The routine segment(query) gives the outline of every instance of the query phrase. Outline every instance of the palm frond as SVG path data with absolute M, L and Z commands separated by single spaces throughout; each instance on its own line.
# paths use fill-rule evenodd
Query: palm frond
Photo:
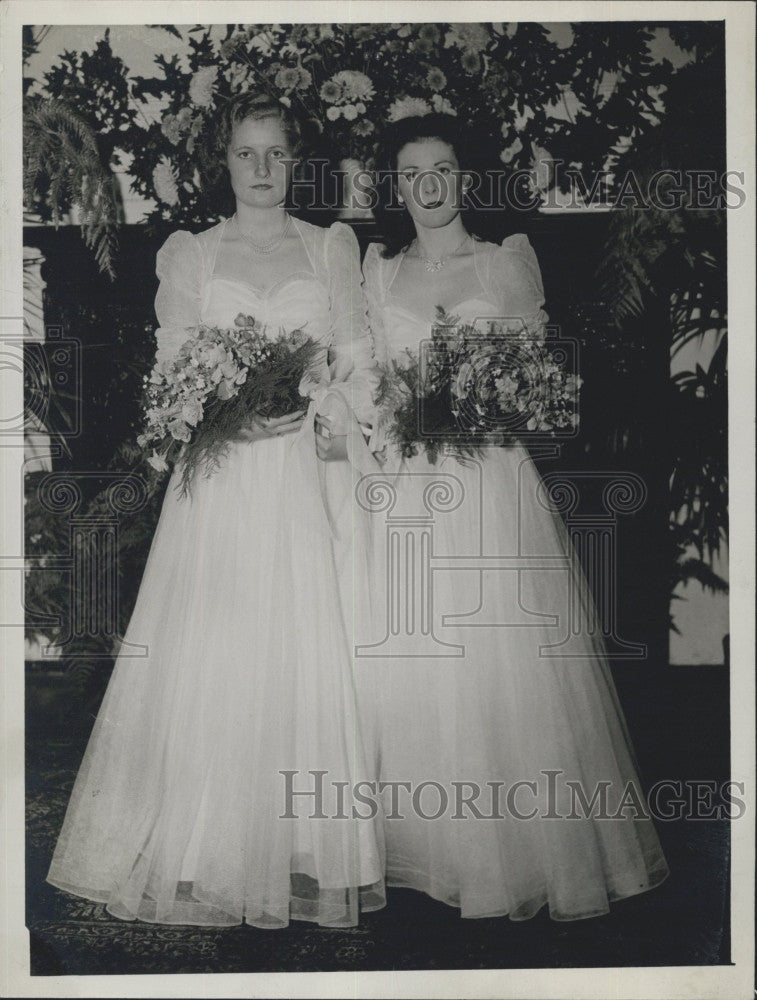
M 715 594 L 727 594 L 729 590 L 729 585 L 727 581 L 713 570 L 707 563 L 697 557 L 687 557 L 676 564 L 676 576 L 678 582 L 686 583 L 692 580 L 696 581 L 705 589 Z

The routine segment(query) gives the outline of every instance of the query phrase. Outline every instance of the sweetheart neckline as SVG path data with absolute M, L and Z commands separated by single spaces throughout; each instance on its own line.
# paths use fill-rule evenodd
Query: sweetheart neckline
M 232 277 L 213 274 L 210 280 L 217 281 L 224 281 L 239 286 L 247 291 L 251 291 L 265 299 L 269 298 L 272 292 L 291 283 L 298 281 L 307 280 L 315 283 L 325 289 L 325 287 L 318 277 L 312 273 L 304 270 L 300 270 L 286 276 L 265 289 L 259 287 Z
M 426 325 L 431 326 L 435 325 L 435 320 L 424 317 L 400 304 L 395 297 L 388 293 L 385 299 L 385 308 L 395 308 L 400 310 L 413 319 Z M 477 298 L 473 297 L 460 300 L 445 309 L 448 315 L 454 310 L 469 302 L 479 302 L 484 303 L 493 310 L 497 308 L 491 304 L 487 302 L 482 298 Z M 493 317 L 475 317 L 478 318 L 495 318 Z

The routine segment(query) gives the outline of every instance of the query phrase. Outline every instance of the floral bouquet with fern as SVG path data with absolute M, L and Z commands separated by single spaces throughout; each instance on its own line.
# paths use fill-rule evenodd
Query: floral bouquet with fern
M 137 439 L 138 445 L 148 453 L 147 462 L 159 473 L 167 472 L 174 463 L 181 467 L 180 489 L 182 497 L 190 494 L 192 480 L 199 469 L 207 478 L 217 469 L 233 441 L 255 416 L 266 418 L 286 415 L 302 407 L 307 399 L 300 394 L 300 384 L 311 372 L 324 348 L 298 330 L 269 337 L 264 327 L 251 316 L 239 314 L 232 329 L 201 326 L 193 337 L 183 344 L 176 358 L 156 364 L 151 374 L 145 377 L 144 409 L 145 429 Z
M 490 320 L 485 330 L 471 324 L 463 324 L 438 309 L 438 324 L 418 355 L 407 349 L 404 358 L 392 361 L 390 367 L 383 372 L 376 399 L 385 438 L 407 459 L 424 450 L 429 461 L 434 465 L 442 451 L 464 460 L 480 454 L 485 446 L 523 444 L 528 437 L 572 433 L 578 425 L 578 394 L 582 379 L 566 369 L 567 353 L 563 348 L 550 352 L 543 342 L 544 328 L 540 318 L 530 321 Z

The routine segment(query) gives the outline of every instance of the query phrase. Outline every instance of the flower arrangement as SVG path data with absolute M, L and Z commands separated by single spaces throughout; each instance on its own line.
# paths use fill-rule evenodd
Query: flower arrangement
M 182 345 L 175 360 L 158 362 L 145 380 L 144 404 L 145 428 L 136 443 L 149 453 L 146 461 L 159 474 L 167 473 L 171 464 L 179 462 L 181 467 L 180 489 L 183 497 L 190 494 L 192 478 L 200 468 L 207 478 L 216 470 L 234 438 L 251 423 L 252 416 L 269 417 L 283 416 L 302 406 L 308 377 L 323 347 L 297 330 L 271 339 L 254 317 L 239 314 L 232 329 L 203 326 Z
M 659 26 L 642 23 L 584 22 L 562 26 L 560 37 L 549 27 L 535 22 L 495 23 L 428 23 L 201 25 L 180 29 L 173 25 L 149 26 L 177 37 L 184 46 L 182 54 L 155 56 L 153 72 L 135 76 L 111 50 L 108 28 L 91 53 L 66 51 L 40 81 L 24 77 L 25 94 L 37 102 L 47 98 L 67 102 L 95 134 L 104 167 L 127 166 L 134 190 L 156 204 L 147 221 L 204 226 L 227 213 L 209 193 L 207 178 L 219 157 L 204 140 L 225 101 L 251 88 L 261 89 L 312 119 L 323 131 L 324 148 L 344 159 L 356 159 L 370 169 L 383 125 L 403 116 L 435 111 L 459 116 L 490 137 L 502 169 L 527 175 L 547 159 L 566 164 L 559 177 L 543 169 L 532 188 L 543 195 L 551 184 L 569 191 L 568 169 L 580 169 L 587 177 L 608 170 L 607 187 L 613 187 L 634 140 L 666 113 L 657 96 L 684 70 L 653 56 L 650 47 Z M 28 199 L 45 219 L 50 215 L 44 190 Z M 689 28 L 674 36 L 683 53 L 693 48 Z M 72 197 L 56 189 L 64 212 Z M 698 51 L 706 41 L 706 31 L 696 44 Z
M 489 320 L 485 331 L 472 324 L 463 324 L 439 308 L 437 325 L 418 356 L 408 350 L 401 361 L 394 360 L 382 376 L 376 400 L 385 437 L 403 457 L 412 457 L 423 449 L 430 462 L 435 465 L 442 450 L 464 460 L 493 445 L 521 444 L 530 436 L 574 431 L 578 422 L 578 394 L 582 379 L 566 369 L 566 357 L 545 348 L 543 324 L 538 316 L 529 321 Z
M 167 104 L 146 135 L 130 146 L 135 188 L 158 204 L 153 217 L 188 223 L 209 222 L 207 200 L 202 197 L 200 176 L 212 173 L 212 165 L 202 163 L 205 152 L 199 139 L 215 120 L 224 102 L 245 89 L 260 88 L 317 124 L 326 149 L 373 168 L 377 141 L 384 124 L 409 116 L 434 112 L 463 116 L 492 137 L 495 149 L 502 149 L 503 125 L 511 131 L 508 168 L 528 170 L 533 162 L 531 134 L 515 145 L 522 125 L 543 141 L 544 119 L 523 114 L 524 80 L 517 70 L 529 52 L 528 32 L 510 37 L 504 24 L 326 24 L 288 25 L 228 25 L 226 37 L 219 41 L 209 28 L 194 29 L 187 73 L 176 59 L 156 58 L 164 78 L 138 79 L 133 89 L 135 99 L 149 103 L 156 98 Z M 541 73 L 533 93 L 525 96 L 528 105 L 560 98 L 560 87 Z

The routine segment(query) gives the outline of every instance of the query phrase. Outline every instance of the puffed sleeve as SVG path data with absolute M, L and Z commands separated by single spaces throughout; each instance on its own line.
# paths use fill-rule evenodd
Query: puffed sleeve
M 539 340 L 544 340 L 548 318 L 544 308 L 544 292 L 541 273 L 536 255 L 527 237 L 523 234 L 516 234 L 505 239 L 500 247 L 491 254 L 489 278 L 491 294 L 501 305 L 503 318 L 525 324 L 530 335 Z
M 190 335 L 190 329 L 200 325 L 200 298 L 202 286 L 202 253 L 198 239 L 187 231 L 178 231 L 170 236 L 158 252 L 156 262 L 156 272 L 160 282 L 155 301 L 155 310 L 159 326 L 156 332 L 157 349 L 156 361 L 170 361 Z

